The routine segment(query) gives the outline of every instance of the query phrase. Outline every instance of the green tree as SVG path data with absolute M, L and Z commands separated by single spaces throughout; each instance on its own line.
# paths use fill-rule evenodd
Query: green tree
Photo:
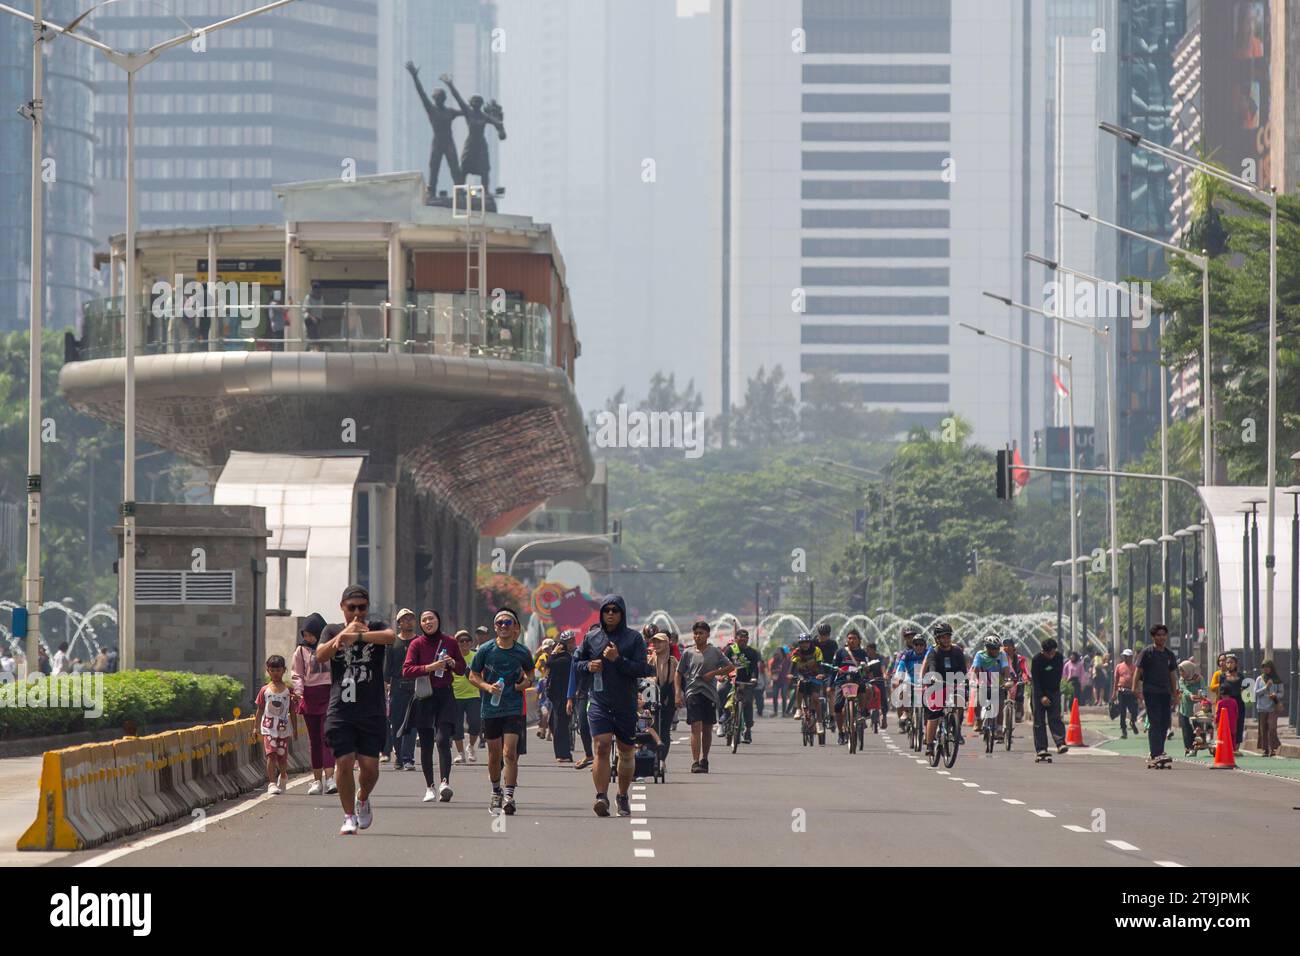
M 1028 592 L 1024 584 L 1013 572 L 1002 566 L 986 560 L 981 563 L 977 574 L 967 576 L 958 590 L 949 595 L 945 604 L 945 612 L 949 614 L 961 612 L 977 615 L 1016 614 L 1029 612 L 1031 608 Z
M 783 369 L 778 364 L 768 374 L 763 367 L 747 383 L 744 403 L 734 411 L 732 418 L 732 439 L 738 447 L 766 449 L 789 444 L 797 440 L 799 424 L 795 397 L 785 381 Z

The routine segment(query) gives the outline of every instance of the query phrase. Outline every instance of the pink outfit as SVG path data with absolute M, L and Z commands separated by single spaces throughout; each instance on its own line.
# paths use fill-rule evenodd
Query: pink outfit
M 331 686 L 330 664 L 318 662 L 315 656 L 315 645 L 298 644 L 291 661 L 291 681 L 294 691 L 300 698 L 299 713 L 303 715 L 307 726 L 310 745 L 311 765 L 313 769 L 332 769 L 335 763 L 333 753 L 324 739 L 323 724 L 328 705 Z

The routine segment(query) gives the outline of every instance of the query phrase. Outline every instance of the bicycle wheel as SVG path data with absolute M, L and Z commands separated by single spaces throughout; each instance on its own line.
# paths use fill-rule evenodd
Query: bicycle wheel
M 1009 752 L 1012 748 L 1012 742 L 1015 722 L 1014 701 L 1008 700 L 1005 706 L 1004 721 L 1004 739 L 1005 749 Z
M 736 753 L 738 749 L 742 734 L 743 714 L 739 706 L 735 706 L 732 712 L 730 722 L 730 731 L 728 740 L 732 753 Z
M 985 721 L 984 736 L 984 741 L 986 749 L 986 753 L 990 754 L 994 751 L 995 736 L 993 726 L 993 721 L 990 719 Z
M 948 731 L 945 742 L 944 762 L 946 768 L 951 769 L 954 765 L 958 754 L 959 740 L 957 722 L 958 718 L 950 714 L 947 719 L 948 723 Z
M 936 729 L 932 747 L 932 751 L 928 756 L 929 763 L 933 767 L 938 767 L 944 752 L 944 736 L 946 733 L 946 721 L 940 720 Z
M 879 709 L 873 708 L 871 711 L 871 721 L 873 734 L 879 734 L 880 722 L 881 713 Z
M 845 702 L 845 725 L 849 730 L 849 754 L 856 754 L 859 745 L 858 741 L 857 726 L 857 708 L 856 701 L 850 700 Z

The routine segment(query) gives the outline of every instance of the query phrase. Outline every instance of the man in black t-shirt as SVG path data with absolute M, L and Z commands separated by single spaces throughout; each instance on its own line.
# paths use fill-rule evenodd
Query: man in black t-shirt
M 752 744 L 752 730 L 754 722 L 754 694 L 755 688 L 751 682 L 756 682 L 763 661 L 757 650 L 749 646 L 749 632 L 743 628 L 736 630 L 735 642 L 729 645 L 724 652 L 736 669 L 731 680 L 746 685 L 737 687 L 737 691 L 741 694 L 741 702 L 745 725 L 743 743 Z
M 817 637 L 815 645 L 821 652 L 823 662 L 832 662 L 840 648 L 838 644 L 831 635 L 831 626 L 824 623 L 817 627 Z
M 1060 684 L 1063 672 L 1063 661 L 1058 652 L 1058 645 L 1055 639 L 1049 638 L 1042 642 L 1041 651 L 1031 661 L 1033 728 L 1036 754 L 1041 757 L 1047 755 L 1048 733 L 1049 725 L 1059 753 L 1065 753 L 1068 749 L 1065 741 L 1066 731 L 1062 720 Z
M 1150 630 L 1153 643 L 1140 651 L 1135 662 L 1134 688 L 1139 700 L 1145 702 L 1148 724 L 1149 757 L 1153 761 L 1165 755 L 1165 744 L 1170 726 L 1172 706 L 1179 695 L 1177 684 L 1177 662 L 1174 653 L 1166 647 L 1168 632 L 1164 624 L 1154 624 Z
M 933 625 L 935 644 L 924 661 L 921 675 L 923 708 L 925 712 L 925 737 L 926 753 L 931 752 L 939 720 L 943 715 L 945 705 L 959 709 L 964 704 L 965 686 L 968 663 L 963 649 L 953 643 L 951 626 L 941 620 Z M 958 740 L 965 743 L 958 718 Z
M 369 596 L 365 588 L 353 584 L 344 590 L 340 606 L 346 623 L 326 625 L 317 644 L 317 661 L 331 663 L 331 693 L 324 724 L 324 737 L 334 754 L 338 792 L 345 816 L 340 835 L 351 835 L 370 826 L 373 819 L 369 796 L 378 780 L 380 751 L 386 740 L 386 706 L 384 682 L 384 649 L 395 641 L 395 634 L 384 621 L 368 620 Z M 359 787 L 354 788 L 352 769 L 355 764 L 360 770 Z

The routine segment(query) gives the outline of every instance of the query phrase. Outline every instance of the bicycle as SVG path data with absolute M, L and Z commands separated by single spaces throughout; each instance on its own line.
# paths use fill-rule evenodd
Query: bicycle
M 862 749 L 864 743 L 866 718 L 862 716 L 859 707 L 859 697 L 869 689 L 869 685 L 859 685 L 856 680 L 860 667 L 846 665 L 839 668 L 839 674 L 847 679 L 837 687 L 843 701 L 843 725 L 847 730 L 850 755 L 855 754 Z
M 1015 713 L 1018 684 L 1014 681 L 1009 683 L 1009 691 L 1004 705 L 1003 722 L 1003 737 L 1006 751 L 1011 751 L 1013 735 L 1016 719 Z
M 937 767 L 942 759 L 946 768 L 951 769 L 955 764 L 960 743 L 960 710 L 954 704 L 946 703 L 940 718 L 933 743 L 933 748 L 929 756 L 930 766 Z
M 815 737 L 819 745 L 825 745 L 825 722 L 821 722 L 821 731 L 817 731 L 817 724 L 821 709 L 821 704 L 825 699 L 825 693 L 821 694 L 818 709 L 819 713 L 814 713 L 810 700 L 811 695 L 815 690 L 822 689 L 821 684 L 812 678 L 800 677 L 798 685 L 798 695 L 801 719 L 802 741 L 805 746 L 812 746 Z M 823 668 L 830 666 L 823 664 Z
M 726 727 L 726 741 L 733 753 L 737 752 L 740 743 L 745 733 L 749 732 L 751 728 L 745 723 L 744 712 L 744 699 L 745 689 L 754 687 L 757 681 L 732 681 L 724 711 Z

